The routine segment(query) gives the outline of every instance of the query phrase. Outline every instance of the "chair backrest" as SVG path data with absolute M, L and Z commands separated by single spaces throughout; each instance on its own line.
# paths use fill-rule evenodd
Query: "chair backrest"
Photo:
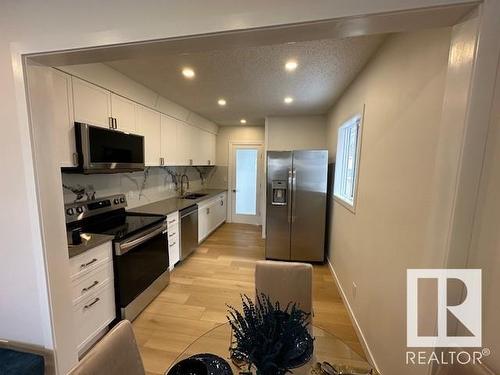
M 116 325 L 104 338 L 93 347 L 76 367 L 70 371 L 69 375 L 144 375 L 145 371 L 132 328 L 131 323 L 127 320 L 123 320 Z
M 289 302 L 296 303 L 300 309 L 308 313 L 312 313 L 312 273 L 313 269 L 310 264 L 275 261 L 256 261 L 255 279 L 256 293 L 263 293 L 269 296 L 272 301 L 278 301 L 282 307 L 286 307 Z

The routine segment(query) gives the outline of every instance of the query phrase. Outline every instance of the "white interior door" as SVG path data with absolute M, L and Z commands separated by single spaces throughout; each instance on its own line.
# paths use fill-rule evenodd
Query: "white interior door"
M 231 143 L 230 147 L 229 186 L 229 195 L 231 222 L 261 225 L 261 217 L 260 200 L 262 184 L 262 143 L 248 144 Z

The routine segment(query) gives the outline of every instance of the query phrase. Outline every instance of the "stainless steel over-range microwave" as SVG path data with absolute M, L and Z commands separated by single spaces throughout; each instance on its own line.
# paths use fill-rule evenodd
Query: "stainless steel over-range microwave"
M 78 170 L 86 174 L 99 173 L 114 173 L 136 171 L 144 169 L 144 138 L 143 136 L 76 122 L 75 125 L 76 147 L 78 155 Z

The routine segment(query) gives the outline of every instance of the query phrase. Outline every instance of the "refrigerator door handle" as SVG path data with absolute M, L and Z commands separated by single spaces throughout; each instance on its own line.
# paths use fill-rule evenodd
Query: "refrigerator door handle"
M 292 174 L 292 192 L 291 217 L 291 221 L 292 223 L 295 222 L 295 217 L 296 219 L 295 212 L 295 208 L 296 188 L 296 170 L 294 167 Z
M 292 194 L 293 186 L 292 174 L 292 170 L 290 168 L 288 171 L 288 195 L 287 199 L 288 209 L 288 223 L 291 223 L 292 219 L 292 203 L 290 198 Z

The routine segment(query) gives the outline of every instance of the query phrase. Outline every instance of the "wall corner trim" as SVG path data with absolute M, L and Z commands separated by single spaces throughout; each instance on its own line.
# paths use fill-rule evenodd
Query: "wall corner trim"
M 326 257 L 329 268 L 334 280 L 337 287 L 339 291 L 343 302 L 346 307 L 350 319 L 353 325 L 359 340 L 367 357 L 368 362 L 373 366 L 378 373 L 382 375 L 382 372 L 379 370 L 372 352 L 370 349 L 366 339 L 359 324 L 347 298 L 346 295 L 330 259 Z

